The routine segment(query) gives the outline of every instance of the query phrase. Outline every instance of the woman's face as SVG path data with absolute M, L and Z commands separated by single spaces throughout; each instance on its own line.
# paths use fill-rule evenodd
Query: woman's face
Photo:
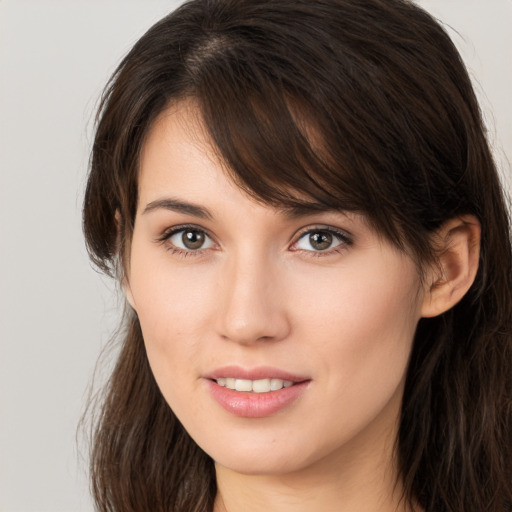
M 211 148 L 192 104 L 181 103 L 161 115 L 151 130 L 141 156 L 139 195 L 126 292 L 140 319 L 150 365 L 163 396 L 194 440 L 221 466 L 250 474 L 285 473 L 326 463 L 372 456 L 384 446 L 391 446 L 395 436 L 405 374 L 415 329 L 421 314 L 423 295 L 416 267 L 413 261 L 377 235 L 360 215 L 335 211 L 322 212 L 278 210 L 253 201 L 228 178 Z

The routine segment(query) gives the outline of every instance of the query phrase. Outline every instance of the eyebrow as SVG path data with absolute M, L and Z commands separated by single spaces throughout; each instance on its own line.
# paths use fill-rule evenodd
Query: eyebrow
M 142 213 L 145 214 L 160 209 L 168 210 L 183 214 L 205 219 L 212 220 L 213 216 L 209 210 L 196 204 L 172 198 L 166 198 L 149 202 Z M 313 202 L 305 202 L 297 205 L 280 207 L 276 209 L 288 219 L 294 219 L 308 216 L 316 213 L 335 212 L 339 212 L 344 210 L 327 207 L 319 203 Z
M 153 201 L 147 204 L 142 214 L 145 214 L 159 209 L 163 209 L 197 217 L 211 220 L 213 217 L 211 213 L 205 208 L 195 204 L 171 198 L 166 198 Z

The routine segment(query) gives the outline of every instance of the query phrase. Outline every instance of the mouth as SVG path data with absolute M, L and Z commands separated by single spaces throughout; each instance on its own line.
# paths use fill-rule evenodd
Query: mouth
M 235 416 L 249 418 L 261 418 L 273 415 L 288 408 L 300 397 L 307 392 L 312 380 L 311 378 L 297 375 L 276 367 L 265 366 L 246 368 L 235 365 L 221 368 L 203 376 L 208 385 L 211 397 L 224 409 Z
M 285 380 L 277 378 L 266 378 L 254 380 L 246 379 L 242 379 L 231 377 L 222 377 L 214 380 L 218 385 L 229 389 L 242 392 L 263 393 L 267 393 L 271 391 L 276 391 L 293 386 L 295 383 L 290 380 Z

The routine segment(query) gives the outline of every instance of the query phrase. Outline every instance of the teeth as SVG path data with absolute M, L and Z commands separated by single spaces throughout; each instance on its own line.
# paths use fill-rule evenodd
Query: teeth
M 238 391 L 252 391 L 252 381 L 250 380 L 240 379 L 236 379 L 235 389 Z
M 269 379 L 270 378 L 256 380 L 238 379 L 226 377 L 226 378 L 217 378 L 217 384 L 224 387 L 238 391 L 261 393 L 265 393 L 271 391 L 275 391 L 292 386 L 294 382 L 275 378 Z
M 252 382 L 252 391 L 256 393 L 263 393 L 267 392 L 271 390 L 271 380 L 269 379 L 263 379 L 259 380 L 256 380 Z
M 226 378 L 225 381 L 225 387 L 229 388 L 234 390 L 236 387 L 236 379 L 232 378 Z
M 270 382 L 270 389 L 273 390 L 278 390 L 282 388 L 283 386 L 283 380 L 279 379 L 271 379 Z

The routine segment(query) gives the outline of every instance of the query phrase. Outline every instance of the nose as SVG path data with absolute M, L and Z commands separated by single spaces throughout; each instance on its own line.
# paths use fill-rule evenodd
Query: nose
M 256 257 L 246 258 L 240 257 L 225 262 L 225 268 L 222 274 L 219 289 L 219 297 L 217 321 L 217 330 L 222 338 L 242 344 L 251 344 L 258 341 L 278 341 L 287 337 L 291 329 L 288 315 L 283 282 L 282 272 L 263 257 Z

